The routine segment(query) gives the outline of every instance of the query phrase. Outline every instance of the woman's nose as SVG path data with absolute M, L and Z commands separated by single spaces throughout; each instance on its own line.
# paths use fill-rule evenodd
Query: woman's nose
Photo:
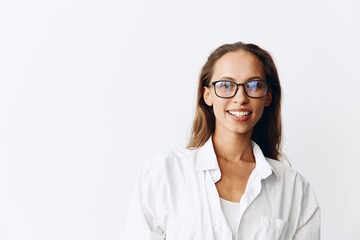
M 249 101 L 249 97 L 246 95 L 245 90 L 243 86 L 239 86 L 238 89 L 238 90 L 234 97 L 233 96 L 233 101 L 236 102 L 245 103 Z

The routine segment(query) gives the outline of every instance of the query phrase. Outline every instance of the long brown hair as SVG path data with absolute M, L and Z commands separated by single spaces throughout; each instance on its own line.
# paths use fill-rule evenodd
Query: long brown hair
M 270 90 L 272 93 L 272 100 L 269 106 L 265 108 L 261 118 L 254 128 L 251 139 L 259 145 L 265 156 L 274 159 L 278 159 L 281 155 L 280 149 L 281 145 L 282 128 L 281 119 L 281 88 L 278 73 L 274 62 L 270 54 L 265 50 L 254 44 L 248 44 L 241 42 L 237 42 L 232 44 L 224 44 L 211 53 L 202 69 L 200 74 L 197 95 L 197 105 L 192 127 L 191 137 L 187 147 L 190 148 L 194 148 L 202 146 L 208 140 L 215 130 L 215 118 L 212 107 L 208 106 L 205 102 L 203 96 L 205 86 L 208 86 L 212 77 L 215 63 L 224 55 L 229 52 L 234 52 L 240 50 L 245 50 L 250 52 L 257 56 L 264 66 L 266 81 L 270 82 Z

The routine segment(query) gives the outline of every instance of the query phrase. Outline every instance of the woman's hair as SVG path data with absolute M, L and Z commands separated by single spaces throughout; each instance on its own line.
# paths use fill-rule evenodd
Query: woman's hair
M 188 146 L 188 148 L 194 148 L 202 146 L 208 140 L 215 130 L 215 118 L 213 108 L 205 103 L 203 96 L 204 88 L 208 86 L 212 77 L 215 63 L 226 53 L 233 52 L 240 50 L 244 50 L 253 53 L 263 64 L 266 79 L 264 79 L 270 83 L 270 90 L 272 93 L 272 100 L 269 106 L 265 107 L 263 114 L 261 118 L 254 128 L 251 139 L 259 145 L 265 156 L 274 159 L 279 159 L 281 155 L 280 149 L 281 145 L 282 128 L 281 119 L 281 89 L 277 70 L 271 55 L 265 50 L 254 44 L 246 44 L 242 42 L 238 42 L 231 44 L 226 44 L 221 46 L 211 53 L 201 71 L 199 78 L 199 82 L 197 94 L 197 105 L 192 127 L 191 136 Z

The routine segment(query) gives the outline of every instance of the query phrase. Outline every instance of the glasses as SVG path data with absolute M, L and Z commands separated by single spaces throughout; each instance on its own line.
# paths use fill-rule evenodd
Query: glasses
M 243 86 L 246 96 L 250 97 L 251 98 L 260 98 L 266 95 L 267 92 L 269 87 L 269 83 L 267 81 L 259 80 L 252 80 L 245 83 L 236 83 L 232 81 L 226 80 L 221 80 L 217 81 L 211 82 L 209 86 L 214 86 L 214 90 L 216 95 L 221 98 L 231 98 L 235 96 L 238 90 L 239 86 Z

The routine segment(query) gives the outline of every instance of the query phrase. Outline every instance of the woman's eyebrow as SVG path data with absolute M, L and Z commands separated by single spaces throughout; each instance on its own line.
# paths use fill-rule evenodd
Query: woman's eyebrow
M 228 80 L 235 81 L 235 79 L 231 77 L 225 76 L 221 77 L 220 79 L 224 80 Z
M 247 81 L 257 79 L 264 80 L 263 77 L 256 75 L 254 76 L 253 76 L 249 78 L 247 78 Z M 236 79 L 233 78 L 228 76 L 224 76 L 218 79 L 225 80 L 230 80 L 236 82 Z

